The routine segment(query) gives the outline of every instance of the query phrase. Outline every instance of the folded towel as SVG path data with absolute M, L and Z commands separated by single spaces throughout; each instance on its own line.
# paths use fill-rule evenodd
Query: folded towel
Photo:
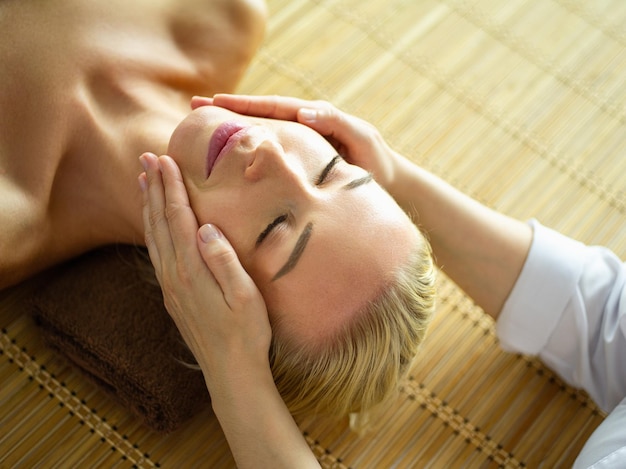
M 45 341 L 72 362 L 93 380 L 141 418 L 147 425 L 158 431 L 170 432 L 209 403 L 209 396 L 201 373 L 183 365 L 195 362 L 163 305 L 162 295 L 156 282 L 150 282 L 139 264 L 148 262 L 141 258 L 139 248 L 119 245 L 93 251 L 45 273 L 45 280 L 32 296 L 31 305 L 36 323 L 41 327 Z

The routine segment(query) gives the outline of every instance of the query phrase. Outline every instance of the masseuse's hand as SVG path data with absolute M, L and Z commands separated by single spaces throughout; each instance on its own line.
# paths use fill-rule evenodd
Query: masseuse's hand
M 205 225 L 199 228 L 191 208 L 179 169 L 173 160 L 167 156 L 158 158 L 152 154 L 144 154 L 140 159 L 146 171 L 138 177 L 144 196 L 143 214 L 147 247 L 163 292 L 166 307 L 203 370 L 214 411 L 223 429 L 238 467 L 243 469 L 261 467 L 288 468 L 320 468 L 316 460 L 281 398 L 273 381 L 268 358 L 271 330 L 263 298 L 252 280 L 241 266 L 232 247 L 216 227 Z
M 198 227 L 178 166 L 170 157 L 145 154 L 140 159 L 146 170 L 140 177 L 144 195 L 143 213 L 146 245 L 164 295 L 165 306 L 204 372 L 210 386 L 219 386 L 220 382 L 211 382 L 229 373 L 228 377 L 251 368 L 269 369 L 268 353 L 271 336 L 271 330 L 264 301 L 256 286 L 240 264 L 232 247 L 216 226 L 208 225 Z
M 373 173 L 376 180 L 384 187 L 388 189 L 392 186 L 397 172 L 403 158 L 391 149 L 374 126 L 363 120 L 340 110 L 326 101 L 309 101 L 291 97 L 269 96 L 252 96 L 217 94 L 213 98 L 193 97 L 191 104 L 193 109 L 207 105 L 219 106 L 241 114 L 299 122 L 310 127 L 325 137 L 336 149 L 340 155 L 350 163 L 357 165 Z

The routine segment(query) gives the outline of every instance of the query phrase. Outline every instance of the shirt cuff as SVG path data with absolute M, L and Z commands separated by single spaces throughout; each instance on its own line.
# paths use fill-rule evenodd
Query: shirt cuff
M 528 222 L 533 229 L 534 234 L 529 253 L 522 270 L 498 318 L 496 332 L 502 347 L 506 351 L 533 355 L 537 355 L 545 346 L 558 323 L 562 314 L 575 291 L 578 280 L 582 275 L 585 245 L 543 226 L 534 219 Z

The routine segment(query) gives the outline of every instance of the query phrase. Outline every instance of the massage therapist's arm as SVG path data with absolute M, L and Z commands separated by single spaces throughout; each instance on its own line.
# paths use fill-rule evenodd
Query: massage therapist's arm
M 324 101 L 307 101 L 294 98 L 217 95 L 212 99 L 195 97 L 191 106 L 214 105 L 228 108 L 236 112 L 266 117 L 298 121 L 309 126 L 329 139 L 348 162 L 359 165 L 372 172 L 377 180 L 409 214 L 430 240 L 437 263 L 450 277 L 488 313 L 496 319 L 518 277 L 527 255 L 532 237 L 532 230 L 524 223 L 495 212 L 463 194 L 439 178 L 417 166 L 390 148 L 371 124 L 341 111 Z
M 403 158 L 398 157 L 394 178 L 387 189 L 401 206 L 410 213 L 413 219 L 428 236 L 438 265 L 451 278 L 489 314 L 496 319 L 520 274 L 528 253 L 532 239 L 532 230 L 526 223 L 513 219 L 488 208 L 460 192 L 439 178 Z
M 159 282 L 162 288 L 166 307 L 203 371 L 214 411 L 221 425 L 239 468 L 293 468 L 320 467 L 275 387 L 269 365 L 268 353 L 271 336 L 271 330 L 264 301 L 254 283 L 241 266 L 232 247 L 216 227 L 205 225 L 199 228 L 190 206 L 179 169 L 171 158 L 145 154 L 140 159 L 146 171 L 138 177 L 144 196 L 143 212 L 147 247 Z

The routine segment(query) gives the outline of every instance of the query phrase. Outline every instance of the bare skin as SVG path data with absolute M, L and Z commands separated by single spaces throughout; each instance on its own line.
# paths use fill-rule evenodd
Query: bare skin
M 0 43 L 0 163 L 0 226 L 0 289 L 12 285 L 45 268 L 101 245 L 116 242 L 143 244 L 144 234 L 141 213 L 141 196 L 135 179 L 141 168 L 137 157 L 147 150 L 165 152 L 172 131 L 189 112 L 189 100 L 194 95 L 234 90 L 263 36 L 265 12 L 262 0 L 222 0 L 213 2 L 168 0 L 133 2 L 76 1 L 68 0 L 54 4 L 10 1 L 0 2 L 0 23 L 3 39 Z

